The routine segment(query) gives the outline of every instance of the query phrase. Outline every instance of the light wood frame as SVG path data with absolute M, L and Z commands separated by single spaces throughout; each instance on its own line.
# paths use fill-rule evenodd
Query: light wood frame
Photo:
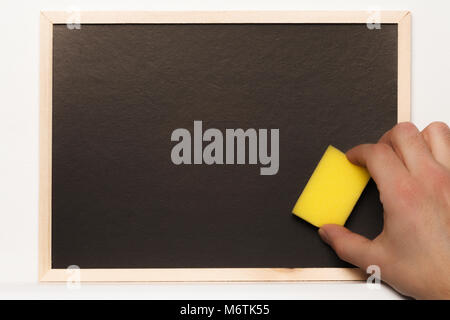
M 51 269 L 51 195 L 52 141 L 52 54 L 53 24 L 67 24 L 73 18 L 70 12 L 41 12 L 40 21 L 40 170 L 39 201 L 39 280 L 45 282 L 67 281 L 69 276 L 65 269 Z M 363 271 L 353 268 L 207 268 L 184 269 L 175 268 L 171 269 L 80 269 L 80 281 L 209 281 L 314 281 L 337 280 L 363 280 L 366 276 Z M 373 13 L 364 11 L 265 11 L 235 12 L 231 11 L 217 12 L 187 12 L 107 11 L 105 12 L 79 12 L 79 23 L 99 24 L 132 23 L 156 24 L 161 23 L 357 23 L 366 23 L 371 21 Z M 410 121 L 410 74 L 411 55 L 410 51 L 411 33 L 411 16 L 409 11 L 381 11 L 377 17 L 379 23 L 391 23 L 398 24 L 398 121 Z

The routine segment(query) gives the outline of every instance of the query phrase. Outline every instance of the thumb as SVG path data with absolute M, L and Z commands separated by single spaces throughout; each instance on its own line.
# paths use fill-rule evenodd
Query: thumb
M 323 241 L 330 245 L 339 257 L 341 259 L 365 270 L 372 263 L 370 263 L 372 252 L 371 247 L 372 241 L 358 234 L 352 232 L 346 228 L 339 225 L 331 224 L 322 226 L 319 230 L 319 234 Z

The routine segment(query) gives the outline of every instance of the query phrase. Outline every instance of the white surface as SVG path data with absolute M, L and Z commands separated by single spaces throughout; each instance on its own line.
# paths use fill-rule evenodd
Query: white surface
M 36 298 L 45 299 L 203 299 L 207 300 L 214 299 L 254 300 L 273 299 L 398 299 L 402 297 L 387 287 L 379 289 L 369 289 L 365 283 L 346 284 L 333 282 L 334 283 L 277 283 L 261 284 L 257 283 L 235 284 L 91 284 L 87 285 L 83 284 L 77 289 L 70 289 L 64 284 L 26 284 L 20 283 L 0 284 L 0 299 L 32 299 Z
M 38 112 L 39 10 L 276 10 L 408 10 L 412 12 L 413 33 L 412 50 L 413 63 L 412 70 L 412 119 L 421 128 L 437 119 L 450 123 L 450 105 L 448 100 L 450 65 L 450 26 L 448 19 L 450 12 L 450 0 L 368 1 L 363 0 L 343 1 L 256 0 L 252 1 L 237 0 L 219 1 L 138 1 L 134 0 L 118 1 L 105 0 L 75 1 L 37 1 L 1 0 L 0 7 L 2 14 L 0 21 L 0 92 L 1 96 L 0 111 L 0 298 L 187 298 L 285 299 L 296 298 L 400 298 L 392 289 L 385 286 L 378 290 L 372 290 L 362 283 L 347 283 L 243 284 L 220 285 L 216 284 L 100 285 L 84 285 L 78 290 L 68 290 L 65 285 L 37 285 L 38 193 Z

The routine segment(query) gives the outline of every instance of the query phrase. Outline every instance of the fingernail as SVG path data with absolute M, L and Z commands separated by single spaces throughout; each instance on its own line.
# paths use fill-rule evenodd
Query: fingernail
M 319 235 L 324 242 L 328 244 L 329 244 L 329 240 L 328 235 L 325 230 L 324 231 L 321 227 L 318 231 Z

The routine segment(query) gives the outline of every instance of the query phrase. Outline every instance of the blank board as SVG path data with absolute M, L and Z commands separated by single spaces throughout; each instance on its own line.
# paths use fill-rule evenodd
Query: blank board
M 359 143 L 373 142 L 400 120 L 409 120 L 409 14 L 405 12 L 386 12 L 379 24 L 367 24 L 367 13 L 228 13 L 81 13 L 80 25 L 66 25 L 67 14 L 43 13 L 41 20 L 41 144 L 40 280 L 45 281 L 64 281 L 68 275 L 66 267 L 81 267 L 81 281 L 222 281 L 351 280 L 362 279 L 363 274 L 338 259 L 331 249 L 318 238 L 317 229 L 291 214 L 292 208 L 325 149 L 330 144 L 345 150 Z M 275 175 L 260 175 L 261 164 L 249 164 L 248 152 L 244 164 L 175 164 L 170 155 L 177 141 L 170 141 L 173 131 L 184 127 L 194 137 L 194 121 L 202 121 L 203 132 L 213 127 L 225 135 L 227 129 L 279 129 L 279 165 Z M 370 182 L 346 224 L 350 229 L 372 238 L 382 230 L 382 207 L 375 184 Z

